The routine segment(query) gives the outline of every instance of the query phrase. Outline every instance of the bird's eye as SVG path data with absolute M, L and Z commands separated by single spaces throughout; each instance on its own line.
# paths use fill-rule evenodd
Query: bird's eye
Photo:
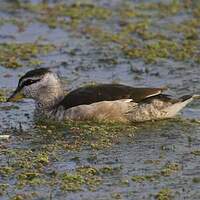
M 25 81 L 20 84 L 19 85 L 20 88 L 23 88 L 24 86 L 28 86 L 37 82 L 41 80 L 39 79 L 34 79 L 36 80 L 29 79 Z
M 25 81 L 23 85 L 26 86 L 30 85 L 40 80 L 33 80 L 29 79 Z
M 33 83 L 33 80 L 29 79 L 23 83 L 25 84 L 23 85 L 27 85 L 25 86 L 29 85 Z

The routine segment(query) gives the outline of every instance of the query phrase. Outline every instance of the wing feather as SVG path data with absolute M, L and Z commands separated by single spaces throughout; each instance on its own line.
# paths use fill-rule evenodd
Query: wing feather
M 58 106 L 62 105 L 65 109 L 80 105 L 86 105 L 102 101 L 112 101 L 122 99 L 132 99 L 133 102 L 139 102 L 149 97 L 155 96 L 161 94 L 167 88 L 135 88 L 133 87 L 120 84 L 99 84 L 101 85 L 88 86 L 82 87 L 72 91 L 66 95 L 64 99 L 60 102 Z

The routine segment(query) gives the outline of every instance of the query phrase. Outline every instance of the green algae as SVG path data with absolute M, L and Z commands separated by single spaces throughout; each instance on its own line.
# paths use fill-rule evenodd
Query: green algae
M 170 27 L 170 28 L 178 33 L 182 33 L 184 35 L 185 39 L 194 40 L 198 40 L 199 36 L 198 38 L 198 28 L 200 27 L 200 23 L 198 19 L 197 18 L 193 18 L 189 20 L 188 19 L 183 21 L 183 22 L 177 25 L 173 24 Z
M 13 168 L 8 166 L 4 166 L 0 167 L 0 174 L 3 176 L 8 176 L 13 173 Z
M 92 19 L 94 18 L 98 20 L 104 20 L 108 19 L 111 15 L 111 10 L 107 9 L 103 7 L 98 7 L 92 4 L 82 4 L 76 3 L 78 4 L 65 5 L 67 4 L 57 4 L 50 6 L 47 4 L 35 4 L 37 5 L 31 4 L 25 4 L 21 5 L 21 8 L 38 14 L 37 19 L 40 22 L 45 23 L 51 28 L 55 28 L 59 26 L 63 28 L 77 27 L 80 24 L 87 19 Z M 68 20 L 64 20 L 66 19 L 63 17 L 68 17 Z
M 118 173 L 122 170 L 122 166 L 117 167 L 105 166 L 103 167 L 100 169 L 99 168 L 100 173 L 110 175 L 108 174 L 112 175 Z
M 5 194 L 9 186 L 9 184 L 0 184 L 0 196 L 3 196 L 4 194 L 4 192 Z
M 0 102 L 5 102 L 6 100 L 5 91 L 1 89 L 0 90 Z
M 168 37 L 159 33 L 149 32 L 149 21 L 144 21 L 142 22 L 138 22 L 134 24 L 128 24 L 122 27 L 121 31 L 118 33 L 105 32 L 98 27 L 87 27 L 84 29 L 84 33 L 88 34 L 94 38 L 95 40 L 105 44 L 114 43 L 120 45 L 120 48 L 123 53 L 130 58 L 137 59 L 139 58 L 144 60 L 147 63 L 154 63 L 161 59 L 173 59 L 179 61 L 185 61 L 192 58 L 195 62 L 199 62 L 199 58 L 197 48 L 198 50 L 199 42 L 198 37 L 198 33 L 197 29 L 188 28 L 188 33 L 182 29 L 185 35 L 185 39 L 181 42 L 174 40 L 169 39 Z M 148 40 L 147 43 L 142 43 L 138 39 L 138 37 L 144 40 Z M 132 36 L 133 33 L 138 35 L 136 36 Z M 195 22 L 193 26 L 196 26 Z M 195 41 L 191 41 L 192 38 Z M 152 41 L 150 44 L 148 41 Z M 181 29 L 178 30 L 181 31 Z
M 200 156 L 200 150 L 195 150 L 191 152 L 191 154 L 196 156 Z
M 138 9 L 143 10 L 149 10 L 147 11 L 152 10 L 157 11 L 156 14 L 157 16 L 161 17 L 165 17 L 173 15 L 176 15 L 179 11 L 183 9 L 184 4 L 182 4 L 177 0 L 173 0 L 168 3 L 161 2 L 142 3 L 138 5 L 137 6 Z
M 47 14 L 52 16 L 68 16 L 72 18 L 73 19 L 79 19 L 90 18 L 94 17 L 98 19 L 106 19 L 110 16 L 111 12 L 111 11 L 107 9 L 102 7 L 98 7 L 92 4 L 82 4 L 76 3 L 78 4 L 65 5 L 67 4 L 56 4 L 52 6 L 48 6 L 48 4 L 27 4 L 21 5 L 21 8 L 32 11 L 32 12 L 36 12 L 38 13 L 43 12 L 43 14 Z
M 19 32 L 23 32 L 26 28 L 28 24 L 29 23 L 21 19 L 11 18 L 6 19 L 2 18 L 0 18 L 0 26 L 6 25 L 7 24 L 11 24 L 17 26 Z
M 11 168 L 11 170 L 3 170 L 5 173 L 4 179 L 14 181 L 15 186 L 9 186 L 18 190 L 24 191 L 28 188 L 33 188 L 36 190 L 42 187 L 49 188 L 50 191 L 56 191 L 62 193 L 74 193 L 87 190 L 88 191 L 98 191 L 101 186 L 106 183 L 109 176 L 115 176 L 120 175 L 124 169 L 120 166 L 106 165 L 98 166 L 97 168 L 96 164 L 77 166 L 72 170 L 65 169 L 64 171 L 59 171 L 59 168 L 53 168 L 54 163 L 64 162 L 63 161 L 67 151 L 71 153 L 66 156 L 70 156 L 72 152 L 76 153 L 91 145 L 90 142 L 96 134 L 95 140 L 96 140 L 98 144 L 99 131 L 102 132 L 102 128 L 106 130 L 110 130 L 110 135 L 114 130 L 117 137 L 121 137 L 117 130 L 124 130 L 122 133 L 129 137 L 129 136 L 125 134 L 125 129 L 118 124 L 113 123 L 104 125 L 96 122 L 94 123 L 88 122 L 81 123 L 75 122 L 54 124 L 49 122 L 49 123 L 37 125 L 36 133 L 30 137 L 32 138 L 31 149 L 17 148 L 11 148 L 3 147 L 1 152 L 8 159 L 3 168 Z M 180 171 L 181 169 L 180 165 L 174 162 L 167 163 L 156 173 L 139 176 L 133 176 L 131 180 L 138 183 L 159 181 L 166 177 L 171 176 L 175 173 Z M 119 184 L 120 187 L 129 187 L 129 179 L 124 179 Z M 69 159 L 77 164 L 84 158 L 77 156 Z M 156 196 L 162 198 L 168 195 L 160 192 Z M 23 191 L 24 198 L 35 199 L 29 194 L 24 194 Z M 149 161 L 145 163 L 156 164 L 160 163 L 156 161 Z M 20 141 L 24 142 L 23 134 L 20 134 Z M 107 136 L 107 133 L 103 132 L 102 136 L 100 132 L 100 137 Z M 116 144 L 113 140 L 112 136 L 110 141 L 112 145 Z M 98 157 L 98 152 L 96 148 L 92 150 L 97 152 Z M 111 147 L 106 145 L 103 149 Z M 1 192 L 5 195 L 6 191 L 5 190 Z M 97 160 L 96 155 L 93 160 L 93 161 Z M 134 133 L 135 128 L 132 129 Z M 19 140 L 16 137 L 15 140 Z M 66 136 L 66 131 L 68 136 Z
M 76 191 L 81 190 L 81 188 L 84 183 L 85 182 L 83 177 L 79 175 L 75 175 L 69 174 L 65 172 L 66 173 L 61 174 L 62 183 L 61 185 L 61 189 L 67 191 Z
M 81 167 L 80 167 L 76 169 L 77 173 L 84 177 L 84 181 L 87 186 L 89 190 L 94 191 L 99 187 L 102 182 L 102 178 L 98 168 L 93 167 L 89 166 L 83 166 Z
M 74 173 L 70 173 L 66 172 L 58 174 L 59 179 L 58 183 L 61 179 L 60 189 L 64 191 L 72 191 L 74 192 L 82 190 L 84 186 L 87 186 L 89 190 L 94 191 L 99 187 L 103 180 L 100 173 L 100 169 L 97 169 L 93 167 L 87 166 L 83 166 L 78 168 L 77 168 L 75 172 Z
M 130 48 L 124 49 L 125 54 L 129 57 L 132 58 L 143 58 L 143 60 L 147 63 L 154 63 L 160 59 L 172 58 L 173 59 L 178 61 L 182 61 L 187 60 L 193 57 L 196 62 L 197 60 L 198 55 L 196 52 L 198 42 L 197 44 L 193 43 L 193 44 L 189 41 L 183 41 L 183 43 L 174 42 L 174 41 L 163 40 L 159 40 L 155 42 L 154 43 L 145 45 L 144 47 L 134 48 L 128 49 Z
M 131 179 L 132 181 L 140 183 L 146 181 L 154 181 L 158 179 L 159 177 L 159 176 L 155 174 L 156 175 L 152 175 L 138 176 L 133 176 Z
M 197 49 L 198 49 L 199 43 L 198 34 L 199 36 L 199 20 L 195 18 L 177 25 L 172 23 L 171 27 L 174 26 L 174 30 L 178 33 L 183 33 L 186 38 L 182 41 L 177 41 L 176 37 L 170 38 L 166 35 L 156 32 L 152 31 L 155 23 L 155 20 L 142 19 L 132 23 L 124 21 L 121 25 L 120 31 L 116 33 L 112 33 L 104 30 L 99 27 L 88 27 L 84 28 L 84 33 L 88 34 L 92 37 L 97 41 L 98 40 L 102 43 L 106 44 L 113 43 L 117 43 L 122 48 L 120 48 L 123 53 L 130 58 L 135 59 L 143 59 L 147 63 L 154 63 L 162 59 L 173 59 L 177 61 L 186 61 L 190 59 L 194 60 L 195 62 L 199 62 L 199 57 Z M 146 4 L 144 9 L 158 9 L 163 14 L 172 15 L 176 15 L 181 8 L 185 9 L 186 6 L 181 4 L 177 1 L 175 1 L 170 4 L 154 3 L 156 4 Z M 164 29 L 169 29 L 165 25 Z M 163 12 L 166 8 L 167 13 Z M 144 40 L 142 43 L 140 39 Z M 190 41 L 193 40 L 194 42 Z
M 18 189 L 22 189 L 28 185 L 31 186 L 43 185 L 46 184 L 47 181 L 44 180 L 41 174 L 33 171 L 29 171 L 31 172 L 22 172 L 15 178 L 17 178 L 17 182 L 16 186 Z
M 140 183 L 142 182 L 149 181 L 155 181 L 161 178 L 162 177 L 166 177 L 170 176 L 176 172 L 180 171 L 181 169 L 180 165 L 176 163 L 167 163 L 160 171 L 150 175 L 134 176 L 131 178 L 132 181 Z
M 25 193 L 18 192 L 16 195 L 12 196 L 9 195 L 9 199 L 12 200 L 22 200 L 33 199 L 38 198 L 38 196 L 36 192 L 23 192 Z
M 176 61 L 183 61 L 192 60 L 198 63 L 200 62 L 199 55 L 197 50 L 199 45 L 199 27 L 198 12 L 199 6 L 194 6 L 192 2 L 181 2 L 173 0 L 168 3 L 140 3 L 136 4 L 129 3 L 125 3 L 118 7 L 111 9 L 93 4 L 82 3 L 68 4 L 53 4 L 49 5 L 45 3 L 37 4 L 19 4 L 18 9 L 26 10 L 36 15 L 34 20 L 46 24 L 51 28 L 58 28 L 56 27 L 72 29 L 83 35 L 86 34 L 96 41 L 99 41 L 99 45 L 107 44 L 108 45 L 113 43 L 119 45 L 121 52 L 129 58 L 136 59 L 142 59 L 146 63 L 155 63 L 161 59 L 173 59 Z M 183 34 L 185 40 L 181 41 L 177 41 L 177 37 L 170 37 L 160 32 L 156 32 L 153 28 L 157 27 L 156 21 L 164 17 L 179 16 L 180 12 L 191 13 L 193 14 L 189 20 L 185 20 L 179 24 L 172 23 L 169 25 L 163 25 L 162 29 L 172 31 L 177 34 Z M 106 31 L 102 26 L 94 26 L 92 22 L 94 19 L 98 21 L 102 21 L 106 24 L 111 22 L 120 27 L 119 31 Z M 20 66 L 20 63 L 16 57 L 11 57 L 8 63 L 12 66 Z M 148 13 L 153 13 L 154 17 L 150 20 Z M 41 64 L 40 61 L 34 61 L 29 64 Z M 190 43 L 192 39 L 194 42 Z M 132 21 L 129 19 L 135 19 Z M 2 19 L 3 24 L 4 19 Z
M 123 199 L 121 194 L 119 193 L 112 193 L 111 195 L 112 199 L 118 200 L 122 200 Z
M 193 183 L 198 184 L 200 183 L 200 177 L 195 177 L 192 179 Z
M 144 164 L 150 164 L 159 165 L 161 161 L 162 160 L 146 160 L 145 159 Z
M 67 170 L 63 172 L 52 170 L 46 172 L 46 168 L 51 168 L 52 163 L 61 161 L 64 155 L 59 155 L 59 152 L 67 152 L 71 151 L 75 152 L 79 151 L 86 146 L 88 146 L 95 150 L 103 148 L 109 148 L 110 146 L 115 144 L 116 137 L 121 137 L 121 131 L 126 128 L 118 124 L 104 124 L 87 122 L 87 123 L 74 122 L 53 124 L 49 122 L 49 123 L 37 125 L 37 135 L 32 142 L 32 149 L 16 148 L 9 149 L 11 148 L 4 147 L 1 152 L 8 160 L 1 168 L 1 176 L 2 176 L 8 179 L 12 178 L 15 183 L 15 188 L 19 190 L 23 190 L 28 187 L 41 187 L 45 186 L 64 192 L 75 192 L 82 191 L 85 187 L 90 191 L 96 191 L 100 185 L 104 182 L 104 177 L 111 175 L 120 173 L 121 169 L 121 166 L 117 167 L 106 165 L 107 166 L 97 167 L 88 165 L 84 166 L 80 166 L 71 171 Z M 67 127 L 68 128 L 71 139 L 67 140 L 64 135 Z M 94 139 L 97 145 L 93 148 L 92 143 Z M 79 157 L 74 160 L 73 161 L 78 163 Z M 134 126 L 131 130 L 131 131 L 135 130 Z M 20 138 L 23 142 L 22 136 Z M 108 139 L 103 140 L 104 137 Z M 38 143 L 40 144 L 38 149 Z M 116 134 L 118 135 L 111 135 Z
M 84 145 L 88 145 L 89 146 L 93 149 L 100 150 L 98 149 L 108 148 L 117 143 L 120 139 L 120 137 L 124 137 L 124 131 L 128 137 L 133 138 L 134 138 L 134 134 L 136 129 L 136 127 L 130 124 L 124 124 L 113 122 L 97 122 L 93 121 L 79 122 L 74 121 L 62 123 L 57 123 L 49 121 L 44 123 L 47 125 L 42 124 L 45 122 L 40 121 L 37 126 L 39 128 L 42 130 L 42 134 L 48 134 L 45 132 L 51 130 L 47 136 L 47 138 L 50 133 L 52 137 L 56 137 L 57 136 L 51 134 L 51 133 L 57 131 L 55 132 L 61 131 L 61 132 L 66 129 L 77 138 L 73 141 L 68 142 L 66 141 L 62 144 L 65 149 L 71 151 L 76 150 L 80 150 Z
M 155 199 L 158 200 L 171 200 L 173 196 L 172 193 L 173 193 L 171 189 L 165 188 L 161 190 L 155 195 Z
M 175 163 L 168 163 L 170 164 L 166 164 L 166 166 L 163 166 L 165 167 L 161 170 L 160 174 L 163 176 L 169 176 L 176 172 L 181 170 L 181 166 L 179 164 Z
M 29 65 L 30 63 L 35 64 L 31 59 L 35 57 L 39 54 L 46 54 L 49 52 L 54 50 L 54 46 L 49 44 L 45 45 L 42 45 L 34 43 L 21 43 L 23 44 L 15 43 L 2 43 L 4 44 L 0 44 L 0 65 L 11 68 L 15 68 L 20 67 L 24 64 L 22 63 L 25 62 Z

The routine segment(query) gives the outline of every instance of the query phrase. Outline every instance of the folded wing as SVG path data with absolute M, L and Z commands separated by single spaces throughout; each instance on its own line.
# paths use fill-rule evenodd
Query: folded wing
M 118 84 L 102 84 L 98 85 L 94 85 L 82 87 L 72 91 L 66 95 L 64 99 L 59 103 L 59 107 L 61 105 L 66 109 L 80 105 L 88 105 L 96 102 L 105 101 L 112 101 L 122 99 L 132 99 L 134 103 L 135 102 L 139 102 L 147 98 L 151 97 L 156 96 L 162 93 L 167 88 L 136 88 L 129 86 Z

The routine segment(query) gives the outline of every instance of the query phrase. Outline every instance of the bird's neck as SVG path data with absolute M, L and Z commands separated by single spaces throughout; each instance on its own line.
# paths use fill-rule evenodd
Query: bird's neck
M 55 108 L 55 106 L 59 104 L 59 103 L 64 97 L 64 92 L 62 87 L 59 83 L 59 85 L 53 86 L 48 86 L 48 88 L 44 88 L 44 91 L 46 92 L 41 92 L 41 90 L 40 89 L 40 94 L 38 94 L 36 101 L 36 109 L 49 111 Z

